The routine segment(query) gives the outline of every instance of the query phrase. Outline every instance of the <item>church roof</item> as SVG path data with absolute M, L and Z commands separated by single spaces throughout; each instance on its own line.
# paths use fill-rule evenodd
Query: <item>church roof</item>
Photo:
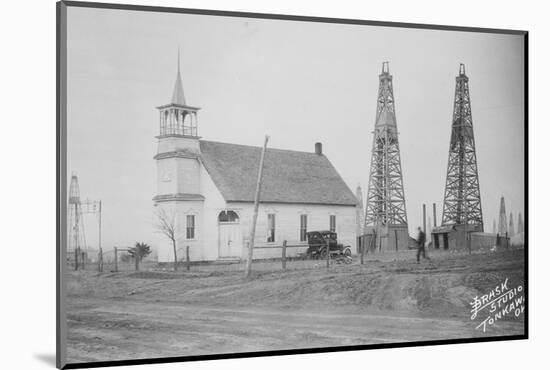
M 278 203 L 294 203 L 356 206 L 358 201 L 325 155 L 313 153 L 267 148 L 265 158 L 261 195 L 261 202 Z M 249 146 L 200 140 L 200 146 L 202 162 L 226 201 L 231 202 L 253 202 L 255 193 L 259 163 L 261 155 L 261 147 Z

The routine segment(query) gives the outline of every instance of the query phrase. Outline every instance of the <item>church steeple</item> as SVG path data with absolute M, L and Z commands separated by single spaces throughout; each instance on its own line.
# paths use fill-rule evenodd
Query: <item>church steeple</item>
M 173 91 L 171 103 L 173 104 L 182 105 L 186 105 L 184 92 L 180 69 L 180 52 L 178 47 L 177 71 L 177 75 Z
M 164 105 L 156 108 L 160 110 L 160 137 L 169 136 L 178 136 L 198 138 L 197 113 L 200 108 L 187 105 L 184 93 L 180 67 L 180 53 L 178 48 L 177 69 L 177 73 L 171 100 L 170 104 Z

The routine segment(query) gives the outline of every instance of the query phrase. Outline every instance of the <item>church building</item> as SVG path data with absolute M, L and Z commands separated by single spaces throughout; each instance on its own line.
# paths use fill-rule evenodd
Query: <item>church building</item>
M 203 140 L 198 134 L 198 108 L 186 103 L 179 65 L 171 103 L 158 107 L 160 114 L 160 131 L 158 137 L 158 153 L 154 156 L 157 166 L 157 193 L 153 199 L 156 212 L 170 216 L 176 229 L 178 260 L 185 258 L 185 247 L 190 246 L 191 261 L 244 260 L 247 253 L 247 239 L 250 233 L 253 215 L 255 190 L 261 153 L 261 147 Z M 286 255 L 293 256 L 307 249 L 306 231 L 329 230 L 337 232 L 339 242 L 351 246 L 355 251 L 356 237 L 356 211 L 357 199 L 324 154 L 321 143 L 312 144 L 312 152 L 306 152 L 266 148 L 262 186 L 256 232 L 254 258 L 280 257 L 281 249 L 260 247 L 281 245 L 286 239 L 289 245 L 304 245 L 304 248 L 289 248 Z M 159 262 L 173 262 L 173 250 L 171 241 L 167 237 L 159 236 L 157 247 Z

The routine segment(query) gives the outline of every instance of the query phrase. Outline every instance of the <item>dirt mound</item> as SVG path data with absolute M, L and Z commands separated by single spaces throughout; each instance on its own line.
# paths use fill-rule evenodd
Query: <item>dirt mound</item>
M 523 283 L 523 251 L 510 251 L 497 253 L 464 255 L 432 254 L 432 260 L 418 265 L 415 260 L 369 261 L 364 265 L 333 265 L 328 270 L 322 266 L 311 266 L 306 270 L 291 267 L 288 271 L 281 271 L 278 265 L 271 270 L 262 269 L 258 264 L 252 278 L 246 278 L 242 271 L 141 271 L 99 275 L 92 272 L 72 272 L 68 285 L 68 294 L 76 296 L 94 296 L 100 298 L 130 300 L 143 299 L 153 302 L 165 302 L 176 306 L 199 305 L 206 307 L 228 307 L 243 308 L 258 307 L 277 310 L 322 312 L 358 312 L 392 314 L 408 316 L 459 317 L 469 320 L 470 304 L 474 297 L 488 292 L 507 278 L 511 288 Z
M 355 265 L 332 269 L 327 272 L 323 267 L 313 271 L 302 271 L 276 272 L 260 274 L 251 280 L 241 279 L 226 280 L 222 283 L 204 292 L 194 291 L 192 295 L 183 294 L 182 298 L 200 301 L 206 298 L 229 305 L 246 306 L 262 306 L 315 311 L 329 311 L 334 308 L 348 309 L 352 311 L 364 311 L 440 317 L 469 317 L 470 303 L 474 297 L 488 292 L 498 284 L 508 278 L 512 287 L 523 283 L 522 258 L 521 252 L 511 252 L 494 255 L 486 254 L 449 257 L 418 265 L 413 261 L 376 262 L 368 265 Z
M 405 274 L 372 274 L 357 273 L 353 274 L 341 274 L 322 277 L 318 279 L 301 279 L 291 278 L 268 279 L 264 278 L 251 284 L 225 289 L 221 292 L 209 292 L 221 300 L 225 300 L 229 304 L 279 306 L 290 308 L 304 308 L 310 310 L 321 311 L 335 307 L 374 311 L 437 315 L 463 315 L 469 313 L 469 301 L 480 292 L 475 288 L 463 285 L 462 276 L 455 274 L 424 276 Z

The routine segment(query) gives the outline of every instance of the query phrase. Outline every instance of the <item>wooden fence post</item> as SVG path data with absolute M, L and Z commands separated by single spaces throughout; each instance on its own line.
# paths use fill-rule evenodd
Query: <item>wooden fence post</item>
M 330 243 L 328 239 L 326 242 L 326 255 L 327 253 L 326 260 L 326 266 L 328 270 L 330 263 Z
M 288 241 L 284 240 L 282 246 L 282 269 L 285 270 L 286 270 L 286 252 L 287 242 Z
M 360 263 L 363 264 L 364 264 L 364 256 L 366 252 L 365 251 L 367 247 L 366 242 L 365 244 L 366 235 L 364 235 L 359 238 L 360 242 L 361 250 L 361 256 Z
M 102 248 L 99 248 L 98 257 L 98 272 L 103 272 L 103 257 Z
M 118 248 L 116 247 L 114 247 L 114 260 L 115 268 L 115 272 L 118 272 Z
M 190 257 L 189 253 L 190 247 L 188 246 L 186 246 L 186 270 L 189 271 L 190 269 Z

